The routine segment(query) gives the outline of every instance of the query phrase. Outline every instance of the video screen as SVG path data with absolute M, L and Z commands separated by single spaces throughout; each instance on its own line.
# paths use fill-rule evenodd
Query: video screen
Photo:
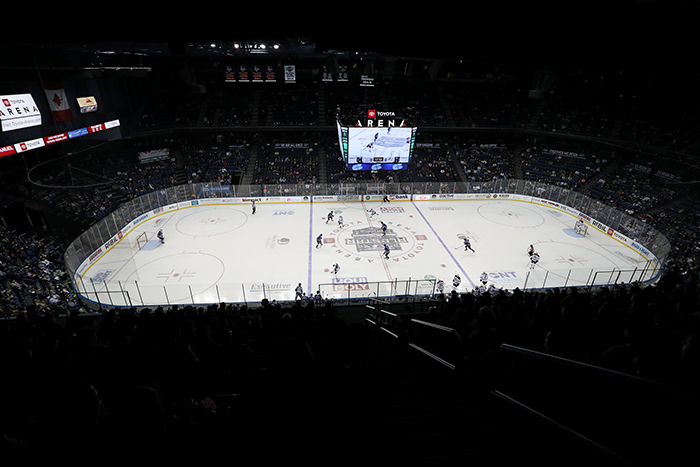
M 413 129 L 406 127 L 375 127 L 371 128 L 349 127 L 348 131 L 347 164 L 367 164 L 408 163 L 410 160 L 412 145 Z

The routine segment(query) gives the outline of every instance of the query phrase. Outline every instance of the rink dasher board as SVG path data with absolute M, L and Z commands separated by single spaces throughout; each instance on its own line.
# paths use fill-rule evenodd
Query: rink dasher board
M 86 258 L 76 270 L 75 282 L 79 291 L 81 280 L 92 266 L 142 224 L 164 214 L 199 207 L 235 205 L 245 205 L 252 206 L 253 202 L 260 205 L 273 204 L 320 203 L 343 203 L 384 201 L 385 195 L 390 202 L 453 201 L 515 201 L 547 207 L 569 215 L 574 219 L 581 219 L 589 226 L 631 249 L 651 264 L 658 264 L 658 260 L 654 254 L 642 245 L 582 212 L 574 208 L 536 196 L 502 193 L 453 194 L 435 193 L 431 194 L 342 195 L 276 196 L 242 197 L 206 198 L 184 201 L 153 209 L 137 217 L 128 223 L 111 238 Z

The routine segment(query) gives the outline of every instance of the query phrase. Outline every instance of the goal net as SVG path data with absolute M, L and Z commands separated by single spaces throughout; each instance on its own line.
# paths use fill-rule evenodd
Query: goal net
M 587 235 L 588 231 L 588 225 L 584 222 L 580 220 L 577 220 L 574 226 L 574 232 L 582 236 L 583 236 Z
M 148 236 L 146 232 L 142 232 L 137 236 L 135 241 L 134 246 L 137 250 L 141 250 L 146 244 L 148 241 Z

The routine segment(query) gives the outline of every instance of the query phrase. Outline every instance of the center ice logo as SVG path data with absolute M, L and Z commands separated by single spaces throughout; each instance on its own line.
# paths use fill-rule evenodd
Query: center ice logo
M 353 229 L 351 238 L 345 238 L 345 245 L 350 246 L 354 245 L 358 253 L 377 251 L 383 251 L 386 244 L 392 251 L 402 251 L 402 244 L 406 244 L 409 242 L 408 237 L 400 236 L 391 229 L 387 229 L 386 234 L 378 227 L 365 227 L 358 229 Z

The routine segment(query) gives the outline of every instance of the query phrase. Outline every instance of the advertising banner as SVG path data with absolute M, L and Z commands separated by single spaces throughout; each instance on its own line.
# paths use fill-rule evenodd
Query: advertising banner
M 98 109 L 98 105 L 94 96 L 90 96 L 88 97 L 78 97 L 77 100 L 80 109 L 80 113 L 87 113 L 96 111 Z
M 0 95 L 0 119 L 2 131 L 10 131 L 35 126 L 40 126 L 42 122 L 41 118 L 41 114 L 31 94 L 18 94 L 16 95 Z

